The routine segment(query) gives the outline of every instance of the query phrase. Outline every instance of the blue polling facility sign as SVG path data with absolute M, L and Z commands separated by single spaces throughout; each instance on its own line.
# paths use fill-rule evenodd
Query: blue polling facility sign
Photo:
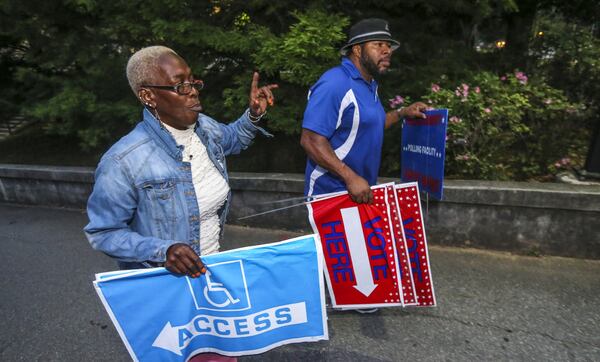
M 403 120 L 402 127 L 402 149 L 401 178 L 403 182 L 410 182 L 414 181 L 418 182 L 420 190 L 427 192 L 435 198 L 441 200 L 443 196 L 444 169 L 446 134 L 448 119 L 448 109 L 438 109 L 423 112 L 427 115 L 427 119 L 419 119 L 407 118 Z
M 175 275 L 163 268 L 111 272 L 98 274 L 93 284 L 132 358 L 141 361 L 185 361 L 198 353 L 214 352 L 230 356 L 237 356 L 260 353 L 284 344 L 324 340 L 328 339 L 325 308 L 322 255 L 313 234 L 277 243 L 238 249 L 201 257 L 208 271 L 198 279 Z

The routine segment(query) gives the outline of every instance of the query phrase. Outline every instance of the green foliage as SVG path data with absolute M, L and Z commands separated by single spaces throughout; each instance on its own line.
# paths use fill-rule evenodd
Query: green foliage
M 304 99 L 309 85 L 328 67 L 336 63 L 335 45 L 343 39 L 342 29 L 348 24 L 348 19 L 315 9 L 286 13 L 287 30 L 277 35 L 267 26 L 259 23 L 269 22 L 268 16 L 256 19 L 243 3 L 231 1 L 196 2 L 166 1 L 157 0 L 96 2 L 89 0 L 54 0 L 38 5 L 36 1 L 8 1 L 0 3 L 0 38 L 8 40 L 0 53 L 0 64 L 5 71 L 1 93 L 3 119 L 21 113 L 44 122 L 47 133 L 62 135 L 78 135 L 84 148 L 100 147 L 112 142 L 139 119 L 140 107 L 128 88 L 124 73 L 125 64 L 132 53 L 147 45 L 164 44 L 176 50 L 205 81 L 207 88 L 201 97 L 208 113 L 224 121 L 236 119 L 247 106 L 252 70 L 258 70 L 266 81 L 280 83 L 277 106 L 269 112 L 271 130 L 298 134 L 303 105 L 298 99 Z M 257 3 L 266 11 L 272 11 L 273 18 L 283 16 L 280 7 Z M 27 101 L 16 89 L 28 89 Z
M 428 103 L 437 108 L 449 108 L 449 116 L 446 155 L 446 173 L 454 177 L 499 180 L 520 180 L 547 174 L 559 159 L 568 157 L 581 167 L 582 160 L 580 150 L 586 146 L 589 134 L 581 119 L 582 106 L 568 101 L 563 92 L 551 87 L 539 79 L 530 79 L 522 72 L 517 71 L 500 77 L 488 72 L 475 73 L 470 82 L 451 85 L 445 82 L 446 86 L 432 84 L 428 93 L 424 97 Z
M 343 29 L 348 23 L 348 19 L 341 16 L 335 16 L 316 10 L 310 10 L 305 13 L 293 12 L 292 16 L 296 22 L 291 25 L 288 32 L 277 36 L 273 35 L 267 28 L 253 24 L 249 18 L 241 30 L 237 29 L 228 33 L 237 39 L 244 38 L 249 39 L 255 46 L 251 55 L 252 62 L 261 74 L 277 81 L 281 88 L 277 91 L 278 105 L 270 110 L 270 121 L 269 125 L 272 130 L 292 134 L 298 134 L 303 112 L 304 102 L 298 102 L 299 97 L 305 99 L 309 86 L 314 83 L 323 72 L 340 61 L 335 45 L 341 42 L 344 37 Z M 251 73 L 244 73 L 234 78 L 235 88 L 226 88 L 223 93 L 225 106 L 231 118 L 247 103 L 248 82 Z M 245 41 L 239 41 L 242 45 Z
M 314 83 L 323 72 L 339 62 L 336 45 L 343 41 L 345 37 L 343 30 L 348 24 L 348 19 L 340 16 L 334 16 L 318 11 L 312 10 L 305 13 L 293 12 L 294 17 L 298 22 L 291 25 L 289 32 L 278 37 L 265 38 L 263 43 L 252 56 L 257 65 L 271 75 L 279 73 L 281 80 L 291 84 L 308 87 Z
M 551 84 L 564 90 L 570 97 L 581 100 L 591 107 L 600 107 L 600 100 L 597 96 L 600 92 L 600 39 L 594 35 L 591 27 L 587 26 L 565 19 L 563 15 L 554 13 L 540 13 L 534 32 L 535 36 L 531 45 L 531 57 L 537 73 L 544 74 L 548 77 Z
M 253 0 L 182 1 L 178 0 L 47 0 L 0 0 L 0 120 L 19 114 L 38 119 L 47 133 L 78 140 L 85 150 L 103 150 L 139 120 L 141 108 L 127 84 L 124 68 L 128 59 L 139 48 L 159 44 L 169 46 L 182 55 L 207 86 L 200 96 L 207 114 L 226 122 L 236 119 L 247 106 L 249 88 L 253 70 L 261 72 L 261 83 L 279 83 L 275 107 L 268 109 L 267 128 L 291 139 L 299 134 L 308 89 L 325 70 L 339 62 L 338 50 L 345 40 L 344 30 L 351 22 L 368 17 L 388 18 L 393 33 L 403 44 L 394 55 L 392 69 L 380 79 L 379 94 L 383 100 L 400 93 L 414 100 L 426 99 L 451 108 L 452 115 L 461 118 L 461 123 L 451 123 L 447 171 L 454 177 L 471 177 L 495 179 L 524 179 L 554 171 L 558 168 L 581 166 L 593 121 L 600 123 L 600 61 L 600 43 L 598 39 L 598 8 L 593 2 L 527 2 L 511 0 L 454 1 L 378 0 L 370 2 L 309 0 L 305 2 Z M 386 133 L 382 174 L 399 175 L 399 126 Z M 523 85 L 512 72 L 505 82 L 495 77 L 518 67 L 533 78 Z M 466 102 L 453 92 L 464 83 L 471 87 Z M 438 81 L 443 86 L 439 92 L 422 92 Z M 496 48 L 495 40 L 506 40 L 506 48 Z M 292 147 L 281 152 L 302 152 Z

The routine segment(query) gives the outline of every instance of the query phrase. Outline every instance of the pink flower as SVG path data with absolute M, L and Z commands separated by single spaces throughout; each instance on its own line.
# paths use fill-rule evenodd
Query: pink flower
M 479 94 L 480 92 L 480 87 L 476 86 L 474 89 L 475 93 Z
M 460 87 L 457 87 L 455 91 L 455 95 L 459 97 L 461 96 L 463 97 L 462 102 L 466 102 L 469 92 L 469 87 L 467 84 L 463 83 Z
M 466 155 L 459 155 L 454 158 L 457 160 L 461 160 L 466 161 L 470 159 L 470 156 Z
M 568 157 L 564 157 L 554 163 L 554 166 L 557 168 L 565 168 L 571 164 L 571 159 Z
M 450 118 L 450 122 L 454 124 L 457 124 L 462 122 L 462 121 L 459 117 L 453 116 L 451 117 Z
M 528 80 L 528 77 L 522 72 L 515 72 L 515 76 L 520 83 L 522 84 L 526 84 Z
M 435 93 L 440 92 L 438 91 L 442 88 L 439 85 L 434 83 L 435 84 L 431 84 L 431 90 Z
M 461 84 L 463 90 L 463 94 L 464 98 L 467 98 L 469 93 L 469 87 L 468 85 L 463 83 L 464 84 Z
M 504 81 L 508 78 L 505 76 L 501 76 L 500 79 L 502 81 Z
M 490 108 L 486 108 L 485 107 L 484 112 L 489 114 L 490 113 L 492 112 Z

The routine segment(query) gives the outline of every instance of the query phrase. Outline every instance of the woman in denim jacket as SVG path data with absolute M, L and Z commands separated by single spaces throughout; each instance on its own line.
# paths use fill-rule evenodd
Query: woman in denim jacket
M 134 129 L 115 144 L 103 155 L 95 174 L 95 184 L 87 206 L 89 223 L 84 230 L 92 247 L 116 259 L 122 269 L 164 266 L 172 272 L 197 277 L 206 270 L 199 256 L 218 251 L 220 237 L 228 210 L 231 193 L 228 183 L 225 156 L 238 153 L 249 146 L 257 132 L 272 136 L 256 125 L 274 100 L 272 91 L 277 85 L 258 86 L 259 76 L 254 72 L 249 99 L 249 107 L 237 121 L 226 125 L 203 114 L 198 92 L 203 88 L 203 81 L 195 79 L 187 63 L 171 49 L 159 45 L 138 50 L 127 63 L 127 78 L 134 93 L 144 106 L 143 119 Z

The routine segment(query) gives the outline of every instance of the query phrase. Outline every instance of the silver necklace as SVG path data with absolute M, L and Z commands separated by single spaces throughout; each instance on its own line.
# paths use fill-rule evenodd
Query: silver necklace
M 190 161 L 193 159 L 193 155 L 191 152 L 191 144 L 195 133 L 196 132 L 192 131 L 187 139 L 187 140 L 184 145 L 184 151 L 188 152 L 188 157 Z M 170 133 L 172 137 L 174 137 L 173 133 L 169 131 L 169 130 L 165 128 L 163 123 L 159 116 L 158 111 L 156 108 L 154 108 L 155 114 L 153 114 L 159 123 L 161 127 L 162 128 L 166 130 Z

